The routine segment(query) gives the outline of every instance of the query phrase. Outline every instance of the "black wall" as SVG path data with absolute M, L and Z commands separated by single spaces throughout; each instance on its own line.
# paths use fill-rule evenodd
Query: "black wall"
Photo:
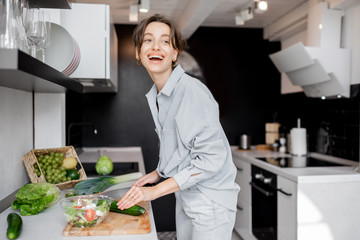
M 270 42 L 263 40 L 263 32 L 259 29 L 217 28 L 199 28 L 188 41 L 189 46 L 188 50 L 195 58 L 201 67 L 208 86 L 219 104 L 220 110 L 220 119 L 226 134 L 231 145 L 238 145 L 240 135 L 244 133 L 251 135 L 253 144 L 263 144 L 265 140 L 265 122 L 279 121 L 288 130 L 296 125 L 296 119 L 300 117 L 309 134 L 309 146 L 311 150 L 323 150 L 318 143 L 319 128 L 323 126 L 331 143 L 326 153 L 357 160 L 359 147 L 359 102 L 356 98 L 324 101 L 317 99 L 306 98 L 303 93 L 280 95 L 280 75 L 269 59 L 268 55 L 279 50 L 281 45 L 277 42 Z M 133 47 L 130 40 L 134 26 L 117 25 L 116 29 L 119 40 L 119 63 L 118 67 L 119 81 L 119 89 L 117 94 L 78 94 L 71 92 L 66 95 L 67 107 L 67 125 L 72 122 L 94 122 L 99 133 L 95 135 L 85 127 L 73 128 L 71 136 L 71 145 L 91 147 L 115 147 L 138 146 L 142 148 L 146 171 L 150 172 L 156 168 L 158 157 L 158 139 L 154 131 L 155 127 L 146 100 L 145 95 L 153 84 L 144 67 L 136 65 Z M 175 230 L 174 210 L 175 206 L 174 195 L 169 195 L 153 201 L 155 221 L 158 231 Z

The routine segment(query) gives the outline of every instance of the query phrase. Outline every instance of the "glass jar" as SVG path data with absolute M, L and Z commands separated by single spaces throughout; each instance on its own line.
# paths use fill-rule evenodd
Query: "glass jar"
M 0 0 L 0 48 L 14 49 L 17 48 L 23 51 L 28 52 L 28 47 L 27 40 L 23 23 L 21 15 L 22 7 L 24 5 L 24 1 L 18 0 Z

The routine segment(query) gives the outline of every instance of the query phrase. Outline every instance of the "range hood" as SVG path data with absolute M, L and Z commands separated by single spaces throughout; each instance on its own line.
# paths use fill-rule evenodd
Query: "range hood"
M 343 15 L 343 11 L 338 10 L 328 9 L 327 3 L 321 2 L 310 9 L 308 17 L 307 40 L 308 46 L 304 46 L 302 42 L 297 43 L 276 53 L 268 55 L 280 73 L 285 73 L 292 83 L 292 84 L 301 86 L 306 96 L 311 97 L 332 98 L 349 97 L 350 93 L 350 49 L 340 48 L 341 30 L 341 19 Z

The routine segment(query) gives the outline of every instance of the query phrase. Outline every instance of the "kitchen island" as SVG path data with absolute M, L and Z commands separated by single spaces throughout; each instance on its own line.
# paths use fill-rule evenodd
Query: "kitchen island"
M 282 167 L 276 164 L 272 159 L 291 157 L 288 154 L 270 151 L 261 151 L 254 149 L 242 151 L 233 146 L 232 151 L 234 163 L 238 170 L 236 181 L 241 187 L 238 199 L 238 208 L 236 222 L 234 231 L 245 240 L 255 240 L 253 225 L 258 202 L 253 198 L 254 192 L 258 192 L 257 186 L 253 187 L 254 180 L 258 179 L 276 183 L 274 190 L 275 205 L 268 204 L 269 200 L 260 203 L 276 210 L 275 232 L 277 240 L 306 240 L 319 239 L 326 240 L 343 239 L 352 240 L 359 239 L 360 230 L 357 226 L 360 221 L 360 180 L 360 173 L 355 171 L 357 162 L 342 159 L 315 153 L 308 154 L 309 156 L 336 164 L 344 164 L 349 166 L 293 167 Z M 256 176 L 253 171 L 260 168 L 265 173 Z M 262 213 L 259 218 L 266 218 L 268 214 Z M 266 172 L 270 173 L 273 179 L 270 179 Z M 271 193 L 263 191 L 263 193 Z

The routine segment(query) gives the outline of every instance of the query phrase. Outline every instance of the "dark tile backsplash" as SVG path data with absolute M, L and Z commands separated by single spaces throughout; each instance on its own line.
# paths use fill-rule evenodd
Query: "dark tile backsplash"
M 360 85 L 351 85 L 352 97 L 345 99 L 336 99 L 324 100 L 311 98 L 307 98 L 303 93 L 290 94 L 281 96 L 280 102 L 285 103 L 279 110 L 279 117 L 278 121 L 284 125 L 287 132 L 292 128 L 296 126 L 296 119 L 301 117 L 302 127 L 307 128 L 308 140 L 308 151 L 322 153 L 355 161 L 359 161 L 359 133 L 360 129 L 359 124 L 360 116 L 359 103 L 359 98 L 357 89 Z

